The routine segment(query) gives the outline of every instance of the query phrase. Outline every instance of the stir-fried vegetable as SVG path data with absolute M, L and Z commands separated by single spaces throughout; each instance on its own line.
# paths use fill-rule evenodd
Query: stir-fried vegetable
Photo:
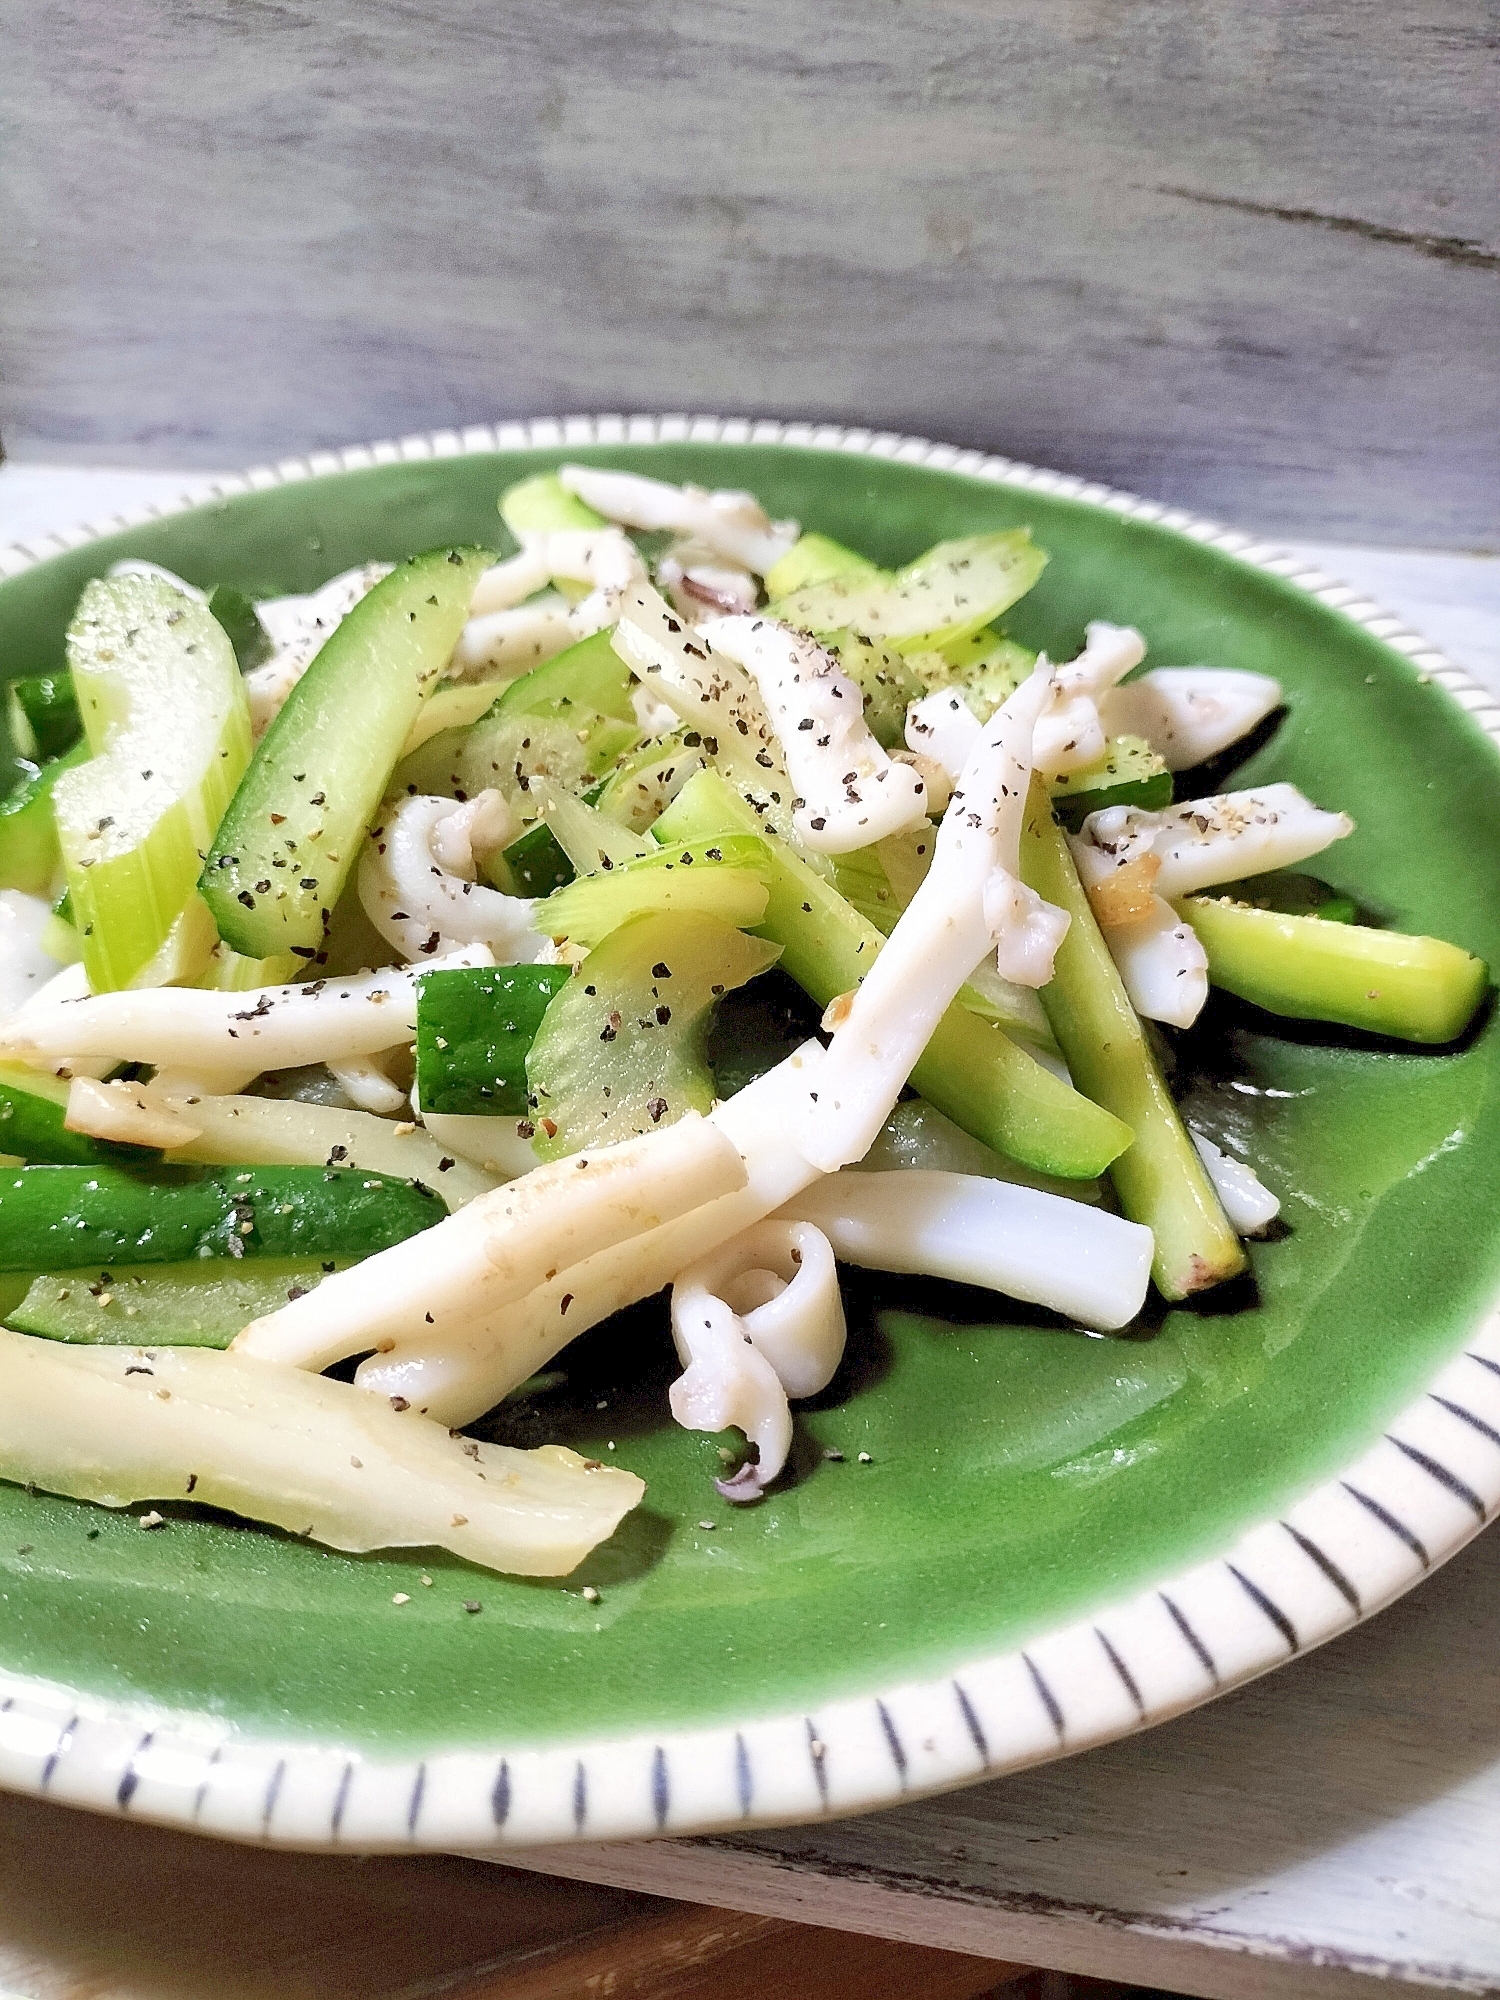
M 41 764 L 61 756 L 77 742 L 84 731 L 76 692 L 70 672 L 25 677 L 11 683 L 7 692 L 8 729 L 11 743 L 18 756 Z
M 88 761 L 91 754 L 87 742 L 80 742 L 61 756 L 41 766 L 21 759 L 12 766 L 14 778 L 10 789 L 0 801 L 0 887 L 43 896 L 51 890 L 61 870 L 61 852 L 52 801 L 53 789 L 65 774 Z
M 424 1113 L 524 1117 L 529 1107 L 526 1060 L 550 1002 L 571 977 L 569 967 L 532 965 L 448 970 L 424 974 L 418 985 L 416 1032 L 417 1099 Z
M 343 1263 L 335 1259 L 258 1257 L 243 1261 L 195 1258 L 187 1263 L 62 1270 L 40 1274 L 5 1321 L 14 1331 L 77 1344 L 139 1347 L 144 1338 L 156 1346 L 226 1347 L 248 1321 L 312 1290 Z

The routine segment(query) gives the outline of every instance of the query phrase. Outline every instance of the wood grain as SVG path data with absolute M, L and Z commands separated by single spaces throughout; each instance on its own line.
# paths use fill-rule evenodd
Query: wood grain
M 446 423 L 578 409 L 712 409 L 888 424 L 1086 472 L 1265 528 L 1459 547 L 1500 542 L 1492 441 L 1500 427 L 1500 193 L 1490 164 L 1500 38 L 1489 0 L 922 0 L 699 0 L 422 0 L 315 9 L 291 0 L 0 0 L 0 111 L 7 139 L 0 213 L 0 428 L 14 456 L 214 465 Z
M 515 1857 L 525 1865 L 666 1894 L 1230 2000 L 1323 2000 L 1350 1992 L 1500 1994 L 1500 1721 L 1495 1664 L 1500 1655 L 1500 1535 L 1488 1532 L 1394 1608 L 1315 1654 L 1180 1720 L 1072 1760 L 860 1819 L 697 1842 L 558 1849 Z

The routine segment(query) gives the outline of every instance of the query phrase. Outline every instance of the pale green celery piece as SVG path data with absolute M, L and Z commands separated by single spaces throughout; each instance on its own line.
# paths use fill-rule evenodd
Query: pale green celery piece
M 243 1326 L 317 1286 L 332 1269 L 347 1268 L 348 1259 L 266 1259 L 257 1260 L 197 1259 L 181 1264 L 56 1271 L 37 1276 L 4 1321 L 15 1331 L 66 1342 L 87 1344 L 227 1347 Z
M 604 518 L 574 495 L 566 493 L 555 474 L 539 474 L 508 489 L 499 497 L 499 511 L 509 531 L 523 544 L 529 537 L 558 531 L 596 529 L 607 525 Z M 590 585 L 575 579 L 556 579 L 556 588 L 570 603 L 577 603 L 589 594 Z
M 944 687 L 955 687 L 977 718 L 986 722 L 1034 669 L 1038 655 L 1001 634 L 986 629 L 938 650 L 908 653 L 908 663 L 929 691 Z
M 1246 1257 L 1173 1101 L 1078 878 L 1066 840 L 1039 785 L 1033 783 L 1022 839 L 1022 876 L 1029 886 L 1070 916 L 1069 930 L 1057 953 L 1054 978 L 1040 996 L 1077 1087 L 1126 1123 L 1134 1133 L 1134 1140 L 1109 1169 L 1125 1216 L 1152 1229 L 1156 1241 L 1152 1276 L 1165 1299 L 1181 1299 L 1241 1273 Z
M 561 713 L 566 704 L 581 705 L 633 725 L 638 721 L 631 697 L 635 678 L 612 646 L 610 630 L 601 631 L 559 652 L 510 682 L 499 695 L 498 712 L 503 715 Z
M 645 833 L 691 777 L 706 766 L 699 735 L 684 728 L 664 737 L 647 739 L 623 756 L 604 784 L 597 802 L 601 810 L 636 833 Z M 697 740 L 691 745 L 686 740 L 690 734 Z
M 839 576 L 879 576 L 885 574 L 872 562 L 829 537 L 813 531 L 803 533 L 787 554 L 776 562 L 764 578 L 766 594 L 773 603 L 796 592 Z
M 206 967 L 196 983 L 201 987 L 213 990 L 239 992 L 291 983 L 298 976 L 299 961 L 290 954 L 282 954 L 263 959 L 245 958 L 220 941 L 215 944 Z
M 83 958 L 82 940 L 75 927 L 55 911 L 50 915 L 39 940 L 42 950 L 62 967 L 77 963 Z
M 539 780 L 550 780 L 563 791 L 588 791 L 638 737 L 638 728 L 586 706 L 563 701 L 553 704 L 554 712 L 536 715 L 492 709 L 470 729 L 442 731 L 397 766 L 391 785 L 392 796 L 416 794 L 471 798 L 484 789 L 498 789 L 524 822 L 537 818 L 539 809 L 531 791 Z
M 1267 910 L 1212 896 L 1192 896 L 1174 906 L 1192 926 L 1207 955 L 1211 982 L 1277 1015 L 1330 1022 L 1423 1044 L 1440 1045 L 1455 1040 L 1467 1027 L 1490 988 L 1486 963 L 1447 941 Z
M 332 917 L 417 715 L 444 675 L 466 619 L 476 580 L 493 558 L 487 550 L 451 548 L 433 551 L 397 565 L 339 622 L 289 696 L 260 744 L 213 841 L 200 885 L 225 942 L 246 957 L 265 958 L 290 952 L 305 964 L 317 959 Z
M 620 868 L 655 854 L 655 845 L 647 836 L 635 834 L 592 805 L 547 778 L 534 781 L 529 795 L 534 809 L 549 828 L 579 875 L 602 869 Z
M 645 913 L 703 911 L 740 930 L 759 924 L 767 908 L 770 856 L 761 838 L 744 833 L 711 841 L 652 848 L 647 857 L 619 864 L 610 860 L 551 894 L 536 910 L 536 928 L 554 938 L 592 945 L 625 922 Z
M 1096 1206 L 1104 1200 L 1104 1186 L 1096 1180 L 1065 1180 L 1037 1172 L 990 1149 L 920 1097 L 898 1104 L 855 1171 L 923 1170 L 952 1172 L 1006 1181 Z
M 535 1102 L 535 1150 L 542 1159 L 560 1158 L 591 1144 L 608 1144 L 671 1124 L 690 1110 L 709 1111 L 715 1096 L 705 1045 L 716 999 L 767 970 L 779 955 L 776 948 L 700 911 L 643 915 L 610 932 L 548 1005 L 527 1060 L 527 1079 Z
M 1002 1032 L 955 1002 L 943 1017 L 912 1074 L 912 1086 L 977 1138 L 1038 1170 L 1070 1179 L 1096 1177 L 1130 1143 L 1130 1128 L 1047 1071 Z M 718 772 L 706 771 L 691 780 L 652 831 L 660 842 L 710 840 L 732 833 L 761 832 L 773 863 L 767 912 L 757 931 L 783 947 L 783 967 L 821 1007 L 857 987 L 884 942 L 880 932 L 857 912 L 825 878 L 761 825 L 752 809 Z
M 775 617 L 819 634 L 851 628 L 900 652 L 938 651 L 988 626 L 1036 583 L 1048 557 L 1031 543 L 1029 529 L 1021 528 L 940 543 L 890 578 L 883 576 L 836 576 L 778 599 L 770 608 Z
M 848 628 L 824 636 L 823 643 L 836 655 L 843 671 L 861 689 L 866 723 L 877 740 L 887 751 L 904 748 L 906 711 L 909 703 L 925 692 L 924 683 L 903 656 Z
M 1164 761 L 1144 739 L 1127 735 L 1108 739 L 1104 753 L 1092 764 L 1073 772 L 1052 777 L 1047 782 L 1055 810 L 1069 830 L 1078 831 L 1088 814 L 1123 804 L 1147 810 L 1160 810 L 1173 802 L 1173 779 Z
M 185 969 L 199 954 L 204 925 L 184 918 L 208 848 L 251 758 L 251 725 L 244 685 L 229 637 L 206 607 L 156 576 L 132 574 L 87 584 L 68 632 L 68 654 L 91 758 L 58 777 L 51 794 L 71 902 L 91 987 L 96 992 L 121 989 L 145 978 L 195 976 Z

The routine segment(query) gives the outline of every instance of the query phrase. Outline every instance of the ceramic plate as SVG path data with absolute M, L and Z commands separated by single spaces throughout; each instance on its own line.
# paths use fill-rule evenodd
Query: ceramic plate
M 1090 1339 L 976 1293 L 915 1282 L 851 1278 L 849 1357 L 831 1389 L 799 1414 L 793 1474 L 759 1507 L 737 1512 L 714 1496 L 715 1442 L 672 1426 L 664 1391 L 675 1369 L 662 1313 L 644 1308 L 569 1348 L 549 1389 L 502 1414 L 493 1435 L 561 1439 L 643 1473 L 649 1495 L 613 1541 L 564 1582 L 504 1581 L 442 1555 L 351 1558 L 183 1508 L 152 1534 L 126 1514 L 0 1487 L 0 1783 L 85 1805 L 254 1839 L 358 1847 L 471 1847 L 671 1832 L 844 1813 L 1059 1755 L 1176 1713 L 1323 1640 L 1400 1593 L 1474 1534 L 1500 1496 L 1500 1037 L 1492 1018 L 1457 1051 L 1433 1054 L 1285 1024 L 1218 1002 L 1181 1051 L 1179 1083 L 1209 1129 L 1239 1138 L 1284 1203 L 1287 1231 L 1253 1250 L 1254 1281 L 1119 1338 Z M 359 560 L 496 537 L 499 489 L 565 456 L 755 491 L 772 507 L 893 563 L 945 536 L 1026 523 L 1053 560 L 1011 621 L 1017 637 L 1067 659 L 1093 616 L 1140 625 L 1157 664 L 1209 662 L 1276 673 L 1290 712 L 1253 752 L 1241 781 L 1291 780 L 1359 826 L 1319 867 L 1387 920 L 1500 960 L 1500 711 L 1460 673 L 1371 606 L 1244 537 L 1076 480 L 916 441 L 803 426 L 634 419 L 504 426 L 316 457 L 226 481 L 176 507 L 0 557 L 0 658 L 10 674 L 51 666 L 81 583 L 127 552 L 254 592 L 305 589 Z

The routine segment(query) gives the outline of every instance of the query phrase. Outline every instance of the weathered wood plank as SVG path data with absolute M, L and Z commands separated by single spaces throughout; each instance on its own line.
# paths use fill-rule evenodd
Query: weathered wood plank
M 236 0 L 0 0 L 6 167 L 0 194 L 0 427 L 13 455 L 214 464 L 449 422 L 581 408 L 747 411 L 884 423 L 1065 466 L 1266 527 L 1459 547 L 1500 541 L 1492 442 L 1500 427 L 1500 204 L 1489 160 L 1500 34 L 1487 0 L 1254 0 L 1005 0 L 824 0 L 519 0 L 481 9 L 464 0 L 372 0 L 355 10 Z
M 549 1850 L 516 1860 L 590 1880 L 863 1930 L 1234 2000 L 1322 2000 L 1381 1981 L 1380 1991 L 1500 1993 L 1500 1715 L 1495 1698 L 1495 1660 L 1500 1654 L 1500 1536 L 1488 1533 L 1393 1609 L 1315 1654 L 1194 1714 L 1116 1745 L 1014 1777 L 856 1820 L 713 1841 Z

